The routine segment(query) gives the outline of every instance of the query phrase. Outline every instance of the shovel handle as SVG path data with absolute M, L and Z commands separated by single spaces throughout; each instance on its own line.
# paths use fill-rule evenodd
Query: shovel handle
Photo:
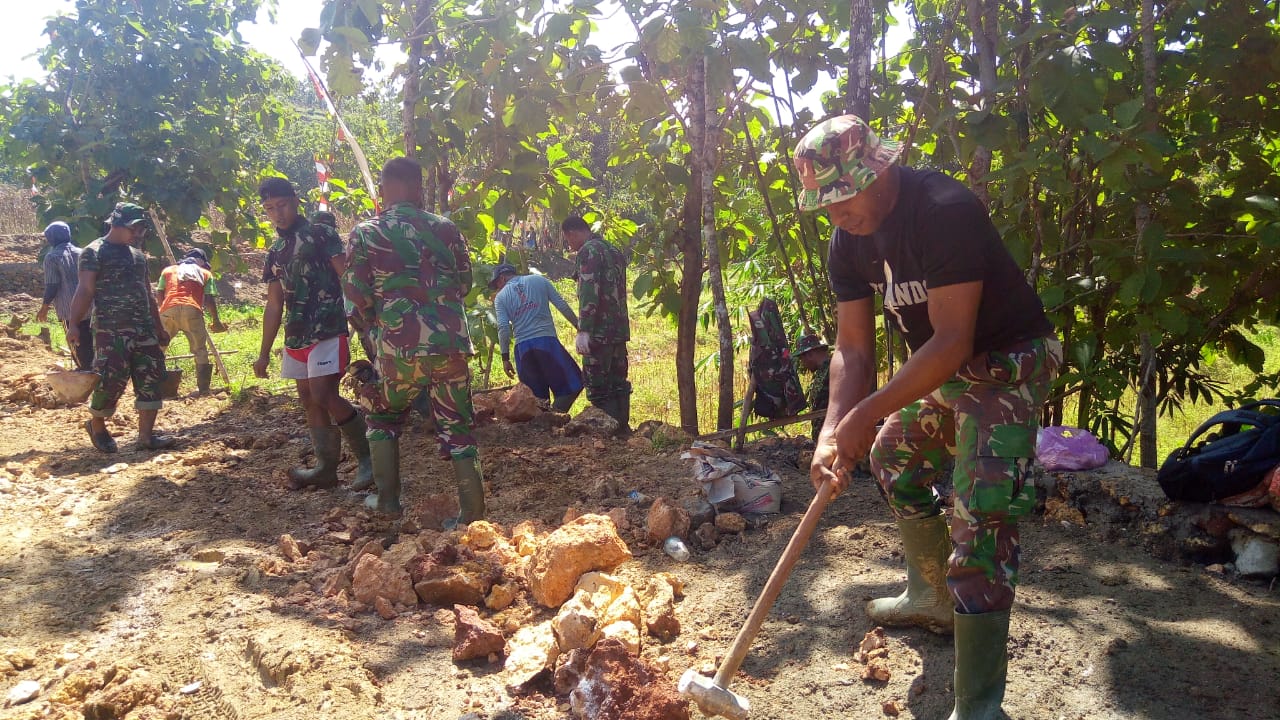
M 750 612 L 746 622 L 737 635 L 715 676 L 714 681 L 717 686 L 726 689 L 742 663 L 750 646 L 786 582 L 793 567 L 806 547 L 821 516 L 831 498 L 834 489 L 828 479 L 819 488 L 768 579 L 765 586 Z

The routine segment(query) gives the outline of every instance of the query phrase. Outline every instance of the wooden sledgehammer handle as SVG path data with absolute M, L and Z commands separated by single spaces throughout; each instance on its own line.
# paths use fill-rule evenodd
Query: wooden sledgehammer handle
M 792 569 L 807 545 L 820 518 L 831 498 L 832 488 L 831 481 L 823 483 L 814 497 L 768 579 L 764 588 L 755 603 L 744 625 L 740 630 L 720 666 L 714 679 L 715 685 L 726 689 L 742 663 L 756 635 L 789 577 Z

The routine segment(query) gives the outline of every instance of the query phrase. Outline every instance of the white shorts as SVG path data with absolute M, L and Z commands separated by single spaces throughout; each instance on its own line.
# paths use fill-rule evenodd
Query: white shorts
M 285 348 L 282 355 L 281 378 L 300 380 L 344 373 L 349 363 L 349 343 L 347 334 L 329 338 L 302 349 Z

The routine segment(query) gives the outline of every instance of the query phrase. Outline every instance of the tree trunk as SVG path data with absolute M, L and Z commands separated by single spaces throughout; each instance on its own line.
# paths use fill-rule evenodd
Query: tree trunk
M 850 28 L 848 72 L 845 103 L 846 111 L 869 121 L 871 96 L 871 73 L 875 48 L 872 23 L 872 8 L 869 0 L 850 0 Z
M 1140 467 L 1155 468 L 1157 464 L 1157 422 L 1156 379 L 1158 372 L 1158 362 L 1150 331 L 1145 331 L 1140 334 L 1141 350 L 1138 396 L 1138 429 L 1140 444 Z M 1156 77 L 1154 17 L 1154 0 L 1142 0 L 1140 10 L 1140 23 L 1143 95 L 1144 103 L 1144 124 L 1148 131 L 1158 130 L 1156 96 Z M 1135 243 L 1135 257 L 1140 268 L 1145 258 L 1144 236 L 1151 222 L 1153 213 L 1150 202 L 1145 197 L 1136 204 L 1135 221 L 1137 236 Z
M 691 435 L 699 434 L 698 404 L 695 362 L 698 312 L 702 287 L 703 261 L 702 245 L 697 234 L 693 231 L 701 214 L 700 199 L 700 177 L 695 169 L 683 204 L 681 228 L 677 244 L 682 251 L 682 272 L 680 290 L 681 302 L 677 318 L 676 374 L 680 409 L 681 428 Z
M 997 35 L 996 5 L 994 0 L 967 0 L 967 7 L 978 69 L 980 107 L 993 113 L 997 77 L 995 52 Z M 992 153 L 990 148 L 978 144 L 974 152 L 969 171 L 969 186 L 985 205 L 990 205 L 987 177 L 990 173 Z
M 714 183 L 716 175 L 718 134 L 715 128 L 716 103 L 712 101 L 706 80 L 706 58 L 701 58 L 700 85 L 694 85 L 694 90 L 700 97 L 694 98 L 691 127 L 700 124 L 701 147 L 694 145 L 701 171 L 700 185 L 701 193 L 701 238 L 706 256 L 718 333 L 719 361 L 717 430 L 732 428 L 735 399 L 733 338 L 724 287 L 719 245 L 715 227 Z
M 434 0 L 418 0 L 413 11 L 413 20 L 414 30 L 407 42 L 408 59 L 405 65 L 403 93 L 402 117 L 403 147 L 406 157 L 417 159 L 419 142 L 417 135 L 416 109 L 421 96 L 421 76 L 426 44 L 423 27 L 433 8 Z

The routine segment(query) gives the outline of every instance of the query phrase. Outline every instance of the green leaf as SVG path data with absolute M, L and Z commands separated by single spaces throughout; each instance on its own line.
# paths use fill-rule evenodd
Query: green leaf
M 1135 98 L 1119 104 L 1115 108 L 1113 112 L 1117 124 L 1122 127 L 1131 127 L 1136 119 L 1138 114 L 1143 108 L 1143 100 L 1140 98 Z

